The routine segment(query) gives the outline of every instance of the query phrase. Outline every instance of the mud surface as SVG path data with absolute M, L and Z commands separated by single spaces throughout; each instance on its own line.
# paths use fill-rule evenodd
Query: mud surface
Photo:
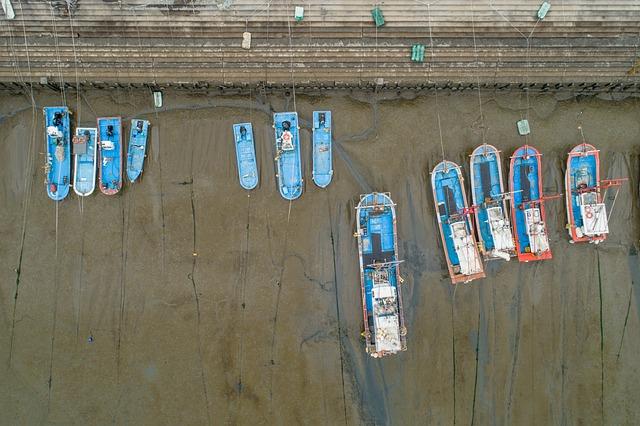
M 571 424 L 637 424 L 640 413 L 640 292 L 640 266 L 638 252 L 639 100 L 560 99 L 552 95 L 531 97 L 529 110 L 524 95 L 482 94 L 482 118 L 476 93 L 417 97 L 364 94 L 296 97 L 295 106 L 303 120 L 302 138 L 306 187 L 303 197 L 291 204 L 280 197 L 275 185 L 271 112 L 294 109 L 294 100 L 271 96 L 225 98 L 165 93 L 165 109 L 153 111 L 151 93 L 122 90 L 84 93 L 78 110 L 75 92 L 65 94 L 78 124 L 93 124 L 97 115 L 149 118 L 153 127 L 143 179 L 112 198 L 97 194 L 80 201 L 74 194 L 56 206 L 44 191 L 42 106 L 61 104 L 60 95 L 36 92 L 34 110 L 26 97 L 0 95 L 0 424 Z M 533 131 L 530 143 L 543 152 L 544 186 L 549 193 L 561 191 L 566 151 L 581 140 L 577 127 L 582 124 L 586 138 L 602 150 L 602 175 L 631 177 L 615 200 L 609 241 L 600 246 L 568 244 L 563 200 L 548 202 L 548 220 L 554 259 L 543 263 L 492 262 L 486 279 L 452 288 L 446 275 L 429 182 L 429 170 L 442 158 L 437 119 L 439 113 L 446 158 L 467 165 L 468 155 L 485 137 L 508 157 L 525 140 L 516 133 L 515 121 L 528 115 Z M 354 207 L 360 193 L 388 190 L 397 204 L 400 251 L 408 328 L 408 352 L 382 360 L 371 359 L 363 351 Z M 325 191 L 311 182 L 310 124 L 313 109 L 331 109 L 334 115 L 335 179 Z M 231 130 L 233 122 L 253 121 L 261 185 L 249 193 L 239 188 Z

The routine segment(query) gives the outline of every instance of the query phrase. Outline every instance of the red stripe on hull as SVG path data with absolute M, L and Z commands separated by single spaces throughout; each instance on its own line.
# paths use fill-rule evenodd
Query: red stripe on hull
M 531 253 L 522 253 L 517 226 L 516 211 L 519 207 L 514 205 L 514 199 L 512 195 L 510 202 L 512 221 L 515 232 L 513 232 L 514 241 L 516 246 L 516 252 L 519 262 L 526 262 L 552 259 L 552 255 L 551 248 L 539 254 Z M 537 163 L 538 185 L 538 191 L 540 198 L 538 201 L 538 205 L 540 212 L 540 218 L 545 224 L 545 232 L 546 230 L 546 213 L 542 196 L 543 192 L 542 181 L 541 155 L 538 150 L 531 146 L 525 145 L 526 148 L 534 151 Z M 516 158 L 520 158 L 515 156 L 511 156 L 509 175 L 509 189 L 512 194 L 514 193 L 514 163 Z M 519 147 L 516 152 L 520 149 Z
M 582 143 L 573 148 L 568 154 L 567 163 L 567 168 L 565 174 L 565 199 L 566 203 L 569 232 L 571 242 L 583 242 L 602 241 L 606 240 L 607 236 L 606 234 L 593 237 L 585 236 L 579 237 L 577 234 L 573 208 L 573 204 L 571 201 L 572 193 L 570 176 L 571 178 L 571 159 L 575 157 L 579 157 L 587 152 L 594 155 L 596 164 L 596 186 L 600 186 L 600 175 L 599 152 L 592 144 Z M 598 202 L 602 202 L 602 195 L 599 189 L 598 192 Z M 577 151 L 581 147 L 585 147 L 583 152 Z

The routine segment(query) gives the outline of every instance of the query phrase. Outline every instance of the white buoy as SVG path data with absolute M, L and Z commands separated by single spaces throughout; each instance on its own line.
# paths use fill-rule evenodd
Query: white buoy
M 247 31 L 243 32 L 242 48 L 247 50 L 250 49 L 251 45 L 251 33 Z
M 155 108 L 161 108 L 163 104 L 163 100 L 162 93 L 161 91 L 155 91 L 153 92 L 154 104 Z

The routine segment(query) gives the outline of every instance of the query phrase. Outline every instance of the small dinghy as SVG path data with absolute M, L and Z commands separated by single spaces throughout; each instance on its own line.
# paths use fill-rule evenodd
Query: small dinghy
M 255 189 L 259 182 L 259 178 L 252 127 L 252 123 L 242 123 L 238 124 L 234 124 L 233 127 L 237 165 L 240 184 L 244 189 L 248 190 Z
M 276 176 L 280 193 L 282 197 L 288 200 L 293 200 L 299 198 L 303 191 L 303 182 L 300 153 L 300 145 L 298 117 L 296 112 L 274 113 L 274 124 L 276 144 Z
M 388 193 L 373 193 L 361 196 L 357 209 L 357 230 L 355 234 L 358 240 L 364 325 L 364 335 L 367 353 L 376 358 L 406 350 L 406 329 L 404 319 L 399 270 L 397 235 L 395 206 Z
M 542 183 L 541 154 L 531 146 L 526 145 L 517 149 L 511 158 L 509 182 L 511 195 L 511 204 L 512 220 L 515 230 L 516 251 L 519 261 L 524 262 L 539 260 L 552 259 L 552 253 L 550 248 L 546 226 L 546 219 Z
M 604 180 L 600 179 L 599 151 L 592 145 L 585 142 L 578 145 L 569 152 L 565 177 L 565 196 L 568 219 L 568 229 L 571 243 L 580 242 L 588 242 L 597 244 L 605 240 L 609 231 L 607 210 L 604 202 L 606 191 L 611 187 L 618 187 L 627 179 L 620 179 Z
M 149 121 L 140 119 L 132 119 L 131 124 L 130 135 L 128 147 L 127 162 L 127 176 L 130 182 L 133 183 L 139 178 L 143 171 L 144 161 L 146 154 L 146 150 L 148 134 Z
M 45 127 L 46 156 L 45 171 L 45 183 L 48 196 L 55 201 L 59 201 L 65 198 L 69 194 L 71 169 L 70 125 L 69 110 L 67 107 L 44 107 Z
M 331 181 L 333 173 L 332 160 L 332 132 L 331 128 L 332 124 L 330 111 L 313 111 L 313 178 L 314 182 L 318 187 L 323 188 L 327 187 Z
M 449 161 L 443 161 L 436 165 L 431 174 L 432 187 L 439 227 L 449 272 L 453 284 L 461 282 L 469 282 L 476 279 L 485 277 L 473 230 L 471 214 L 472 210 L 468 208 L 461 170 L 457 164 Z
M 471 191 L 481 251 L 485 259 L 503 259 L 508 261 L 515 253 L 515 245 L 513 239 L 510 220 L 507 207 L 508 197 L 504 189 L 500 152 L 492 145 L 483 144 L 475 149 L 471 155 L 470 168 L 472 191 Z
M 95 189 L 97 157 L 97 128 L 88 128 L 80 127 L 75 129 L 75 135 L 73 139 L 74 169 L 73 189 L 76 194 L 80 196 L 87 196 L 93 193 Z
M 99 185 L 101 192 L 107 195 L 113 195 L 119 192 L 122 186 L 122 171 L 123 155 L 122 136 L 121 117 L 108 117 L 106 118 L 98 118 L 99 150 L 100 155 L 99 160 Z

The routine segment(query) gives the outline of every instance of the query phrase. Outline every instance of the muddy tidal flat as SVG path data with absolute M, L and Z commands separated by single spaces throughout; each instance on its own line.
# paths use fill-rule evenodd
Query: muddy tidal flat
M 165 92 L 163 109 L 154 109 L 150 92 L 123 89 L 64 93 L 76 124 L 92 126 L 99 115 L 149 119 L 152 127 L 143 179 L 112 198 L 98 193 L 81 200 L 73 192 L 58 205 L 47 198 L 44 185 L 44 132 L 42 107 L 62 104 L 60 93 L 35 92 L 34 103 L 25 95 L 0 94 L 0 424 L 117 424 L 150 425 L 361 424 L 634 425 L 640 423 L 640 287 L 638 179 L 640 175 L 640 99 L 575 98 L 567 94 L 531 95 L 483 92 L 480 101 L 476 92 L 437 95 L 350 93 L 234 96 Z M 587 140 L 601 150 L 602 177 L 630 177 L 617 196 L 610 220 L 610 238 L 600 246 L 568 244 L 564 199 L 549 201 L 546 211 L 554 260 L 525 264 L 497 261 L 487 264 L 487 278 L 453 288 L 448 277 L 436 223 L 429 172 L 442 158 L 438 114 L 446 158 L 464 165 L 467 174 L 469 154 L 483 139 L 501 149 L 505 158 L 526 141 L 516 131 L 516 121 L 527 116 L 533 130 L 529 142 L 541 151 L 545 192 L 561 193 L 567 151 L 581 141 L 580 125 Z M 362 317 L 354 209 L 360 193 L 389 191 L 397 207 L 408 351 L 380 360 L 367 356 L 361 339 Z M 280 197 L 275 184 L 272 112 L 295 109 L 300 113 L 305 193 L 291 204 Z M 333 111 L 334 179 L 327 189 L 318 189 L 311 180 L 311 111 L 327 109 Z M 260 176 L 259 188 L 248 192 L 239 187 L 231 124 L 252 121 Z

